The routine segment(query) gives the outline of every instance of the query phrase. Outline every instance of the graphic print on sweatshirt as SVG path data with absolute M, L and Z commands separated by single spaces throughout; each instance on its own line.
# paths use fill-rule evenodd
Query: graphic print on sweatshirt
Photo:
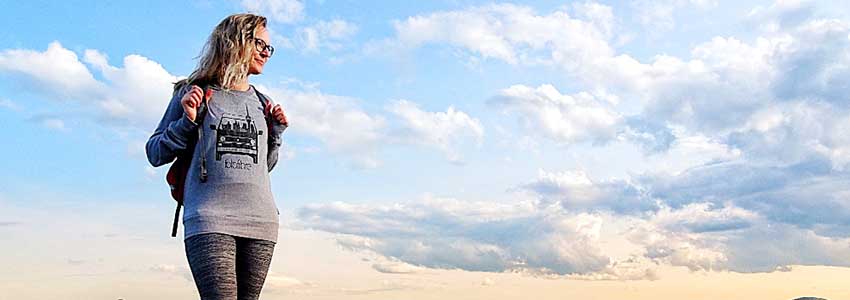
M 218 124 L 209 124 L 210 128 L 216 132 L 215 141 L 216 148 L 215 153 L 216 161 L 220 161 L 224 155 L 233 155 L 246 156 L 252 158 L 253 164 L 258 164 L 259 147 L 258 143 L 259 137 L 263 135 L 263 131 L 258 129 L 248 110 L 248 106 L 246 105 L 245 115 L 241 116 L 228 113 L 224 113 L 219 120 Z M 250 168 L 250 166 L 244 166 L 241 160 L 235 161 L 226 160 L 226 167 L 239 169 Z

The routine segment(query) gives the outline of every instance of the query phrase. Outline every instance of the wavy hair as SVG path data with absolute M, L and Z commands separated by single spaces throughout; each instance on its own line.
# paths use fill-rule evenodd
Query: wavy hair
M 235 14 L 227 17 L 218 24 L 210 35 L 201 52 L 200 59 L 196 68 L 188 77 L 175 83 L 175 90 L 186 84 L 204 85 L 202 84 L 217 85 L 226 89 L 243 80 L 248 76 L 248 70 L 254 51 L 253 40 L 259 27 L 266 27 L 267 21 L 265 17 L 251 14 Z

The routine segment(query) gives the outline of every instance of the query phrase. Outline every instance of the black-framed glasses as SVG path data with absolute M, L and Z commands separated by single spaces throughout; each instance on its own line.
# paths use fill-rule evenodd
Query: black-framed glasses
M 273 54 L 275 50 L 273 46 L 269 45 L 263 40 L 259 38 L 254 38 L 256 49 L 258 51 L 261 53 L 265 50 L 268 50 L 270 58 Z

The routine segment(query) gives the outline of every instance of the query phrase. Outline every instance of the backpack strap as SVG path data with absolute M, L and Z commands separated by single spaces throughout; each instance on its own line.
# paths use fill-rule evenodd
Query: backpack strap
M 271 139 L 271 134 L 270 134 L 272 126 L 272 122 L 273 120 L 271 116 L 271 112 L 269 111 L 266 115 L 265 109 L 269 102 L 270 102 L 267 96 L 264 94 L 258 91 L 255 86 L 251 85 L 260 101 L 263 108 L 267 126 L 267 131 L 270 133 L 267 135 L 267 139 Z
M 208 108 L 206 104 L 209 99 L 207 98 L 208 94 L 208 89 L 211 88 L 209 84 L 202 84 L 201 87 L 203 94 L 201 103 L 198 108 L 195 121 L 198 125 L 198 141 L 203 148 L 201 152 L 199 165 L 200 171 L 199 178 L 201 182 L 206 182 L 208 175 L 206 165 L 207 142 L 204 138 L 204 133 L 203 122 L 208 112 Z

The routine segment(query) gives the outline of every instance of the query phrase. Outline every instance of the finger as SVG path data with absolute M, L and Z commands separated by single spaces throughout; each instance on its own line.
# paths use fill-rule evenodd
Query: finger
M 197 108 L 199 106 L 200 100 L 197 94 L 194 93 L 190 95 L 189 100 L 193 108 Z
M 282 109 L 281 110 L 280 109 L 276 115 L 277 120 L 281 122 L 280 123 L 284 124 L 287 123 L 287 118 Z

